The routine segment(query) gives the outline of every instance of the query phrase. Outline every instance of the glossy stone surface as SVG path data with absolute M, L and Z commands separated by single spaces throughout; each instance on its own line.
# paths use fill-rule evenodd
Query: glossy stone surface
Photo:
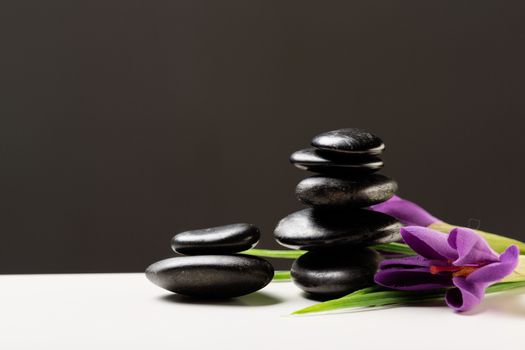
M 373 156 L 350 156 L 342 155 L 327 157 L 327 152 L 323 152 L 315 149 L 316 148 L 309 148 L 294 152 L 290 157 L 290 162 L 299 169 L 326 174 L 331 174 L 344 173 L 342 174 L 353 173 L 359 174 L 362 173 L 372 173 L 382 168 L 384 163 L 380 158 Z
M 253 225 L 244 223 L 233 224 L 209 228 L 187 231 L 176 234 L 172 239 L 171 244 L 174 251 L 181 254 L 188 255 L 215 254 L 228 254 L 240 252 L 251 248 L 256 245 L 260 237 L 260 232 L 258 228 Z
M 316 208 L 309 208 L 292 213 L 280 221 L 274 231 L 274 236 L 279 244 L 293 249 L 316 250 L 345 246 L 365 246 L 396 241 L 401 238 L 399 232 L 402 225 L 394 218 L 382 213 L 361 209 L 334 209 L 324 210 Z
M 397 189 L 397 183 L 393 180 L 385 176 L 377 174 L 372 174 L 367 176 L 353 177 L 343 177 L 315 176 L 304 179 L 296 186 L 296 195 L 300 201 L 310 206 L 344 206 L 354 208 L 362 208 L 383 202 L 391 198 L 395 193 Z
M 373 285 L 373 277 L 378 268 L 381 256 L 371 249 L 363 248 L 357 249 L 320 252 L 309 252 L 303 255 L 294 262 L 291 271 L 293 282 L 300 288 L 306 292 L 311 296 L 318 299 L 328 299 L 340 297 L 360 289 Z
M 146 270 L 146 276 L 152 283 L 172 292 L 184 295 L 203 298 L 227 298 L 240 296 L 254 292 L 266 286 L 272 279 L 274 272 L 272 265 L 267 261 L 259 257 L 244 255 L 203 255 L 201 256 L 190 256 L 178 257 L 162 260 L 151 265 Z
M 375 155 L 381 154 L 385 147 L 383 141 L 378 137 L 370 133 L 360 129 L 354 128 L 348 128 L 346 129 L 340 129 L 326 132 L 318 135 L 312 139 L 311 145 L 318 149 L 341 152 L 345 153 Z

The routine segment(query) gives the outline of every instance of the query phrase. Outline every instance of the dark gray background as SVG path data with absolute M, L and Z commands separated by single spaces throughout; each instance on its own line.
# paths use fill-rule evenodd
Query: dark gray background
M 171 255 L 169 244 L 172 233 L 183 230 L 243 221 L 258 224 L 264 232 L 261 247 L 273 247 L 272 230 L 279 218 L 301 207 L 294 197 L 294 185 L 306 174 L 288 165 L 288 154 L 307 145 L 311 137 L 319 132 L 342 127 L 361 127 L 380 135 L 387 145 L 385 173 L 398 180 L 401 194 L 424 205 L 441 219 L 466 226 L 471 218 L 479 220 L 481 228 L 525 239 L 523 208 L 523 132 L 525 63 L 525 1 L 395 1 L 391 0 L 317 1 L 239 1 L 11 0 L 0 3 L 0 157 L 0 273 L 140 271 L 153 261 Z

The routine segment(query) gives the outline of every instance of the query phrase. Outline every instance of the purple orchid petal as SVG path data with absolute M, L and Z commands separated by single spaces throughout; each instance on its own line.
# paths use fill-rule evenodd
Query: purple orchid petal
M 421 256 L 411 256 L 407 257 L 390 259 L 383 260 L 379 265 L 380 269 L 384 269 L 396 267 L 412 268 L 417 267 L 425 267 L 429 268 L 432 263 L 432 261 L 425 258 Z
M 452 282 L 449 276 L 437 274 L 430 274 L 428 268 L 413 268 L 409 269 L 403 268 L 391 268 L 378 271 L 374 277 L 375 283 L 385 287 L 399 290 L 418 291 L 446 288 L 452 286 Z
M 448 242 L 451 247 L 457 251 L 458 255 L 457 260 L 453 261 L 453 265 L 460 266 L 475 264 L 481 264 L 495 262 L 499 261 L 499 257 L 497 253 L 492 250 L 486 241 L 472 230 L 465 228 L 455 228 L 448 234 Z
M 416 226 L 410 226 L 401 228 L 401 235 L 406 244 L 408 244 L 415 252 L 424 257 L 431 260 L 454 260 L 458 258 L 456 250 L 451 247 L 448 242 L 448 235 L 428 228 Z
M 448 305 L 457 311 L 464 311 L 469 310 L 480 303 L 488 286 L 511 274 L 518 264 L 519 256 L 519 248 L 512 244 L 500 255 L 494 252 L 483 238 L 470 229 L 462 228 L 455 228 L 448 235 L 425 227 L 410 226 L 401 229 L 401 235 L 406 243 L 419 255 L 401 258 L 388 259 L 381 262 L 374 279 L 378 285 L 398 290 L 419 291 L 453 287 L 447 291 L 445 298 Z
M 466 311 L 471 309 L 478 304 L 479 304 L 483 297 L 487 286 L 486 284 L 474 283 L 469 282 L 463 277 L 454 277 L 452 280 L 454 285 L 458 288 L 453 288 L 447 291 L 445 298 L 447 305 L 457 311 Z
M 491 263 L 480 268 L 467 276 L 466 279 L 469 283 L 474 283 L 478 284 L 483 283 L 487 283 L 492 284 L 502 279 L 513 272 L 517 266 L 519 261 L 519 249 L 516 245 L 511 245 L 502 253 L 498 262 Z
M 401 198 L 397 196 L 394 196 L 387 201 L 370 207 L 370 209 L 387 214 L 394 217 L 406 226 L 422 226 L 426 227 L 436 222 L 441 221 L 431 215 L 425 210 L 416 204 L 407 200 Z

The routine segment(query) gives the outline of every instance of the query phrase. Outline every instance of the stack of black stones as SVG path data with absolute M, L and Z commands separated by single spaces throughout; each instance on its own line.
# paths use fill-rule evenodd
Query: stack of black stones
M 290 160 L 296 167 L 319 174 L 302 180 L 296 187 L 296 194 L 299 200 L 310 207 L 291 214 L 281 220 L 274 231 L 275 238 L 281 245 L 294 249 L 300 249 L 308 251 L 294 262 L 291 273 L 294 283 L 312 297 L 318 299 L 328 299 L 338 297 L 367 286 L 371 285 L 381 257 L 368 246 L 400 240 L 399 232 L 401 225 L 397 220 L 385 214 L 367 210 L 369 206 L 381 203 L 392 197 L 397 189 L 396 181 L 376 173 L 384 165 L 380 157 L 385 147 L 381 139 L 376 136 L 362 130 L 352 128 L 332 131 L 321 134 L 313 138 L 311 144 L 314 148 L 305 149 L 293 153 Z
M 185 256 L 171 258 L 159 261 L 149 266 L 146 270 L 146 276 L 153 283 L 172 292 L 192 297 L 213 298 L 226 298 L 237 297 L 257 291 L 267 285 L 273 279 L 274 269 L 269 262 L 261 258 L 237 253 L 254 247 L 260 239 L 260 232 L 258 228 L 250 224 L 241 223 L 210 228 L 188 231 L 177 234 L 172 238 L 172 248 L 175 252 Z

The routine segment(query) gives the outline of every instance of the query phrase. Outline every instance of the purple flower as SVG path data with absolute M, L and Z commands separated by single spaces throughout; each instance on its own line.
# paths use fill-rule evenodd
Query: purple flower
M 417 226 L 410 226 L 401 229 L 401 234 L 405 242 L 419 255 L 403 258 L 384 260 L 380 265 L 380 269 L 375 276 L 375 283 L 393 289 L 413 291 L 418 291 L 447 288 L 445 299 L 448 306 L 458 311 L 466 311 L 480 303 L 488 286 L 511 274 L 518 264 L 519 250 L 515 245 L 511 245 L 500 255 L 493 251 L 484 239 L 471 230 L 464 228 L 455 228 L 448 234 Z
M 394 196 L 387 201 L 370 207 L 372 210 L 384 213 L 394 217 L 400 221 L 404 226 L 425 226 L 425 227 L 440 221 L 418 205 L 410 201 L 401 198 L 397 196 Z
M 372 205 L 369 209 L 384 213 L 394 217 L 405 226 L 423 226 L 445 233 L 449 233 L 454 228 L 459 226 L 449 224 L 433 216 L 420 206 L 410 201 L 395 196 L 385 202 L 377 205 Z M 479 235 L 485 239 L 493 249 L 499 253 L 503 252 L 511 245 L 516 245 L 523 252 L 525 252 L 525 243 L 511 238 L 496 234 L 479 230 L 473 230 Z

